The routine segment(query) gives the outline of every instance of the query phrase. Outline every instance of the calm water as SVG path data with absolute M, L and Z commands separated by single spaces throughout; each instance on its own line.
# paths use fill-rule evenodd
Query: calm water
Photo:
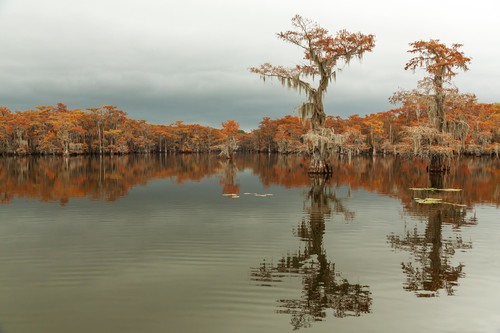
M 492 159 L 465 159 L 456 162 L 450 173 L 439 179 L 430 179 L 422 162 L 379 158 L 335 162 L 335 174 L 330 180 L 310 179 L 305 174 L 303 158 L 260 155 L 238 156 L 232 164 L 209 156 L 182 155 L 178 156 L 131 156 L 107 158 L 0 158 L 0 332 L 94 333 L 133 332 L 290 332 L 295 329 L 312 332 L 500 332 L 500 241 L 500 161 Z M 427 191 L 409 189 L 437 185 L 462 191 Z M 438 204 L 422 204 L 414 198 L 440 198 Z

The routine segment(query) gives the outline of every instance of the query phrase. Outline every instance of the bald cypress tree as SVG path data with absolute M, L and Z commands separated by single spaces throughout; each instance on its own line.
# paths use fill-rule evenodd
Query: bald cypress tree
M 305 137 L 309 152 L 312 156 L 312 161 L 308 173 L 319 174 L 330 174 L 331 170 L 328 160 L 333 148 L 340 143 L 342 138 L 329 130 L 325 128 L 326 115 L 324 107 L 323 99 L 329 85 L 336 77 L 339 65 L 349 64 L 352 59 L 361 59 L 364 53 L 372 51 L 375 45 L 375 36 L 358 33 L 352 33 L 342 30 L 333 35 L 313 21 L 304 18 L 297 14 L 292 20 L 293 30 L 277 33 L 278 38 L 286 42 L 296 45 L 303 51 L 305 63 L 289 68 L 281 66 L 276 66 L 266 63 L 258 67 L 251 67 L 250 71 L 260 75 L 262 79 L 271 78 L 276 78 L 285 86 L 305 93 L 307 100 L 298 107 L 298 111 L 304 121 L 308 121 L 311 129 Z

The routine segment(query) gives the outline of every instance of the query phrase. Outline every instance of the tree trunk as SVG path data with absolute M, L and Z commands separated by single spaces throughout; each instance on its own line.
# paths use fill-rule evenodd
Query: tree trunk
M 64 142 L 64 156 L 69 156 L 69 144 L 68 142 Z
M 318 149 L 316 147 L 315 150 L 313 154 L 311 163 L 309 167 L 308 172 L 309 174 L 324 175 L 331 175 L 332 173 L 332 169 L 330 165 L 326 159 L 322 157 Z
M 443 133 L 445 129 L 445 112 L 444 108 L 445 102 L 445 96 L 443 88 L 444 79 L 443 78 L 443 73 L 442 73 L 444 69 L 442 69 L 440 74 L 436 75 L 433 81 L 435 93 L 436 115 L 436 124 L 437 130 L 441 133 Z

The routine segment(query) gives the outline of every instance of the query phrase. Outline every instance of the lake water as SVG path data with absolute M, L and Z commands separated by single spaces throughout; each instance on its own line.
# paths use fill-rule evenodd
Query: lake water
M 500 161 L 496 159 L 472 158 L 454 161 L 450 174 L 431 180 L 422 161 L 389 158 L 334 160 L 334 176 L 327 180 L 309 178 L 304 172 L 307 161 L 297 156 L 238 155 L 232 163 L 207 155 L 163 156 L 0 158 L 0 333 L 49 333 L 264 332 L 452 332 L 500 332 Z M 435 185 L 461 191 L 437 191 L 421 190 Z M 427 198 L 437 199 L 435 204 L 420 200 Z

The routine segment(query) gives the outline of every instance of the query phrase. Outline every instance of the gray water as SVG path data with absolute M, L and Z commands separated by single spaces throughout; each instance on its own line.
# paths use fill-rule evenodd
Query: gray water
M 428 187 L 428 174 L 415 169 L 415 162 L 389 159 L 337 161 L 334 177 L 326 181 L 310 179 L 302 174 L 304 160 L 298 157 L 244 156 L 229 164 L 208 156 L 126 157 L 100 158 L 2 158 L 0 164 L 0 332 L 86 333 L 173 332 L 290 332 L 295 329 L 310 332 L 500 332 L 500 266 L 498 262 L 500 250 L 500 172 L 498 160 L 472 160 L 461 162 L 443 179 L 448 188 L 461 187 L 462 191 L 440 193 L 410 190 L 409 187 Z M 445 203 L 430 205 L 420 204 L 413 199 L 440 195 Z

